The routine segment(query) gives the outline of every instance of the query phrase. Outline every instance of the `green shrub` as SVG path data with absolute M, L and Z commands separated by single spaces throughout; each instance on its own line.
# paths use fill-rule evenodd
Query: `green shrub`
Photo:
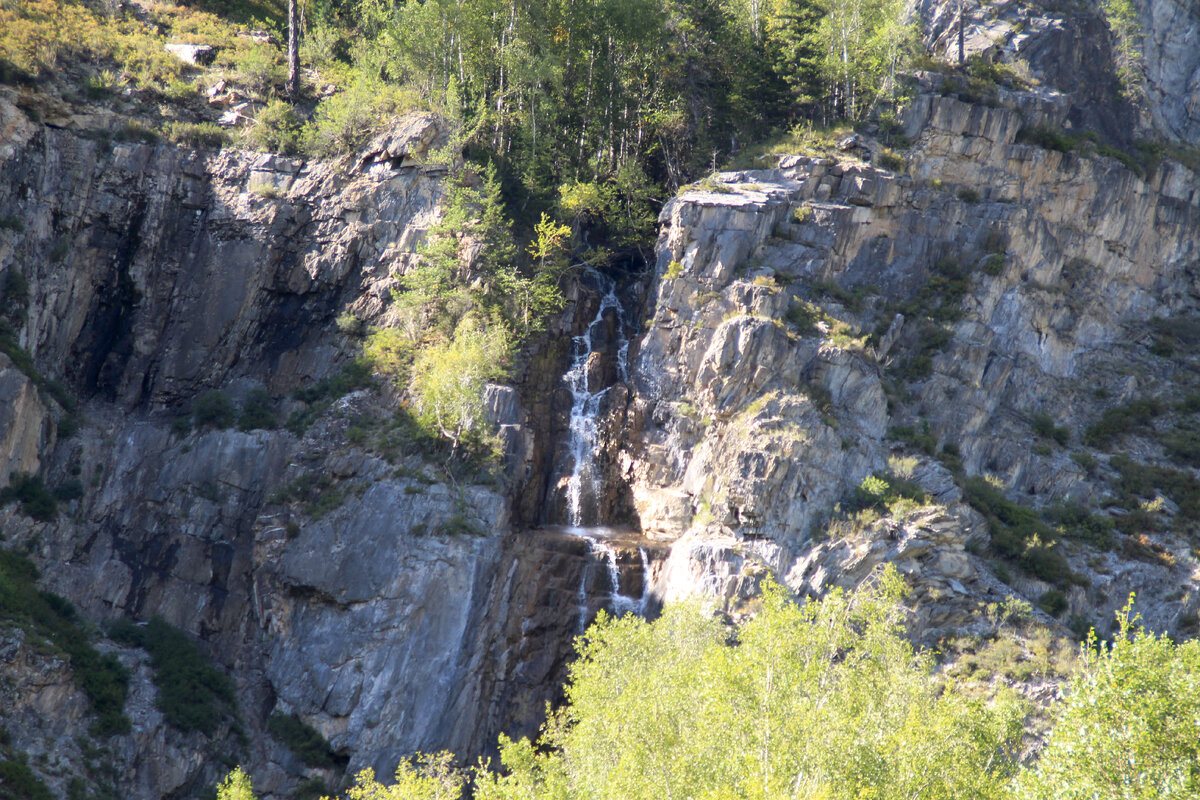
M 258 45 L 239 54 L 235 66 L 238 79 L 242 82 L 253 92 L 262 95 L 274 90 L 276 86 L 283 83 L 285 77 L 279 59 L 279 52 L 267 45 Z
M 0 230 L 4 230 L 23 231 L 25 226 L 22 220 L 15 216 L 8 215 L 4 216 L 0 216 Z M 15 271 L 11 267 L 9 272 Z
M 273 429 L 278 427 L 278 419 L 273 408 L 273 399 L 265 390 L 256 388 L 249 392 L 244 402 L 238 422 L 239 429 L 245 431 L 256 429 Z
M 1071 459 L 1081 467 L 1087 474 L 1092 474 L 1095 470 L 1098 463 L 1096 458 L 1087 452 L 1080 451 L 1071 453 Z
M 193 406 L 193 423 L 198 427 L 228 428 L 233 426 L 236 419 L 236 410 L 233 402 L 223 391 L 213 389 L 204 393 L 195 400 Z
M 292 106 L 283 100 L 273 99 L 257 114 L 254 125 L 249 129 L 247 136 L 252 146 L 265 151 L 292 154 L 298 152 L 301 141 L 302 123 Z
M 1006 260 L 1004 254 L 993 253 L 986 256 L 981 263 L 981 270 L 986 274 L 993 277 L 1001 274 L 1005 268 Z
M 1062 584 L 1081 580 L 1071 572 L 1065 559 L 1055 546 L 1056 533 L 1031 509 L 1023 507 L 1009 500 L 1002 491 L 980 476 L 972 476 L 963 482 L 964 499 L 987 519 L 994 550 L 1001 556 L 1011 559 L 1032 575 L 1047 582 Z
M 889 430 L 889 438 L 904 442 L 932 456 L 937 453 L 937 437 L 932 433 L 931 428 L 927 420 L 922 420 L 920 427 L 906 426 L 896 426 Z
M 8 758 L 0 761 L 0 797 L 4 800 L 54 800 L 54 796 L 47 787 L 28 766 L 25 754 L 21 753 L 17 758 Z
M 54 242 L 49 254 L 49 258 L 52 263 L 57 263 L 63 260 L 70 251 L 71 247 L 71 241 L 69 236 L 59 236 Z
M 376 133 L 387 120 L 413 109 L 427 105 L 414 91 L 373 81 L 360 79 L 346 89 L 323 101 L 318 107 L 314 118 L 303 130 L 302 145 L 305 152 L 324 157 L 332 157 L 354 151 Z
M 928 504 L 930 500 L 923 488 L 913 480 L 901 477 L 888 470 L 868 476 L 841 504 L 844 511 L 850 515 L 869 509 L 885 513 L 897 500 L 906 499 L 920 505 Z
M 330 768 L 337 765 L 337 760 L 327 740 L 317 731 L 294 714 L 286 715 L 275 713 L 268 718 L 267 729 L 273 736 L 296 754 L 306 766 L 318 768 Z
M 0 506 L 13 502 L 19 502 L 23 514 L 39 521 L 53 521 L 57 515 L 57 504 L 54 496 L 45 486 L 40 476 L 17 472 L 11 476 L 9 485 L 0 491 Z
M 887 170 L 895 172 L 903 171 L 906 166 L 906 162 L 904 158 L 890 150 L 884 149 L 878 156 L 877 161 L 878 165 Z
M 51 593 L 38 590 L 35 582 L 38 576 L 35 566 L 24 557 L 11 551 L 0 550 L 0 618 L 15 623 L 65 653 L 69 659 L 74 679 L 84 691 L 96 716 L 92 729 L 93 735 L 106 736 L 128 732 L 130 723 L 123 713 L 129 676 L 127 671 L 113 655 L 102 655 L 92 646 L 89 631 L 69 602 Z
M 1053 617 L 1059 617 L 1068 609 L 1069 605 L 1065 593 L 1057 589 L 1052 589 L 1042 594 L 1038 601 L 1038 605 L 1048 614 Z
M 156 143 L 159 139 L 159 133 L 138 120 L 127 120 L 116 134 L 116 138 L 121 141 L 137 142 L 144 143 Z
M 1120 473 L 1115 485 L 1118 495 L 1128 507 L 1137 507 L 1139 499 L 1152 500 L 1157 492 L 1161 491 L 1180 507 L 1180 515 L 1184 521 L 1200 518 L 1200 481 L 1188 472 L 1138 463 L 1123 454 L 1118 454 L 1111 457 L 1110 464 Z
M 215 123 L 207 122 L 195 123 L 176 121 L 170 121 L 164 127 L 164 134 L 169 141 L 176 144 L 201 149 L 219 149 L 230 143 L 231 138 L 228 132 Z
M 222 720 L 228 717 L 236 718 L 234 689 L 231 679 L 212 665 L 185 633 L 168 624 L 158 615 L 141 627 L 129 619 L 116 620 L 111 626 L 110 634 L 115 641 L 144 649 L 150 654 L 154 682 L 158 690 L 156 705 L 166 718 L 168 723 L 181 730 L 197 730 L 211 737 Z
M 932 656 L 916 653 L 903 635 L 902 587 L 893 569 L 870 586 L 853 593 L 834 592 L 799 606 L 777 587 L 768 583 L 761 610 L 732 634 L 719 620 L 686 603 L 670 604 L 658 621 L 603 616 L 582 641 L 580 657 L 572 663 L 560 724 L 547 725 L 539 742 L 500 740 L 505 773 L 479 773 L 475 798 L 597 797 L 645 800 L 670 797 L 949 798 L 1001 800 L 1015 771 L 1025 708 L 1007 689 L 983 701 L 959 683 L 934 677 Z
M 1057 528 L 1063 536 L 1085 542 L 1102 550 L 1111 550 L 1116 544 L 1113 521 L 1106 516 L 1093 514 L 1085 507 L 1077 503 L 1066 502 L 1052 506 L 1045 511 L 1046 520 Z
M 318 778 L 307 778 L 299 784 L 293 793 L 291 800 L 318 800 L 323 797 L 330 796 L 334 794 L 329 788 L 324 781 Z
M 1072 614 L 1068 621 L 1068 627 L 1078 640 L 1084 640 L 1094 628 L 1091 622 L 1086 616 L 1079 614 Z
M 1193 467 L 1200 467 L 1200 432 L 1192 426 L 1180 427 L 1161 436 L 1160 439 L 1170 458 L 1178 463 Z
M 322 380 L 312 386 L 295 390 L 292 394 L 293 398 L 310 404 L 339 398 L 351 392 L 371 386 L 371 365 L 363 359 L 358 359 L 349 363 L 338 373 Z
M 1098 421 L 1086 429 L 1083 438 L 1084 444 L 1100 449 L 1108 446 L 1120 435 L 1143 432 L 1148 429 L 1152 421 L 1168 409 L 1157 399 L 1140 399 L 1126 405 L 1106 410 Z
M 1200 317 L 1190 316 L 1175 316 L 1164 318 L 1153 318 L 1150 323 L 1153 339 L 1150 349 L 1151 354 L 1168 357 L 1178 350 L 1192 353 L 1200 343 Z
M 346 491 L 334 482 L 330 475 L 323 473 L 309 472 L 279 487 L 268 499 L 268 503 L 281 504 L 299 501 L 305 513 L 315 519 L 319 519 L 341 506 L 346 498 Z
M 980 202 L 982 198 L 979 192 L 975 189 L 971 187 L 963 187 L 958 190 L 957 195 L 958 199 L 965 203 L 974 204 Z
M 359 338 L 364 335 L 366 327 L 364 321 L 350 311 L 346 311 L 335 317 L 335 325 L 340 333 L 346 336 L 354 338 Z
M 440 527 L 440 532 L 445 535 L 452 536 L 484 536 L 488 532 L 475 521 L 460 513 L 452 516 L 443 521 Z
M 1049 150 L 1067 153 L 1075 148 L 1078 140 L 1059 130 L 1045 126 L 1023 127 L 1018 133 L 1015 140 L 1019 143 L 1031 144 Z
M 52 493 L 55 499 L 61 502 L 68 502 L 79 499 L 84 495 L 84 488 L 82 482 L 77 478 L 71 478 L 64 481 L 54 488 Z
M 1055 426 L 1053 419 L 1049 415 L 1043 414 L 1038 414 L 1033 417 L 1032 424 L 1032 428 L 1035 434 L 1043 438 L 1050 439 L 1054 441 L 1061 446 L 1067 445 L 1070 438 L 1070 432 L 1068 428 Z

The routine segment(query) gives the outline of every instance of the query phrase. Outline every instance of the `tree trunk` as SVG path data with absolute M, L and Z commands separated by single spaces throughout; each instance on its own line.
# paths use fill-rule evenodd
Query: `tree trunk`
M 298 87 L 298 37 L 297 0 L 288 0 L 288 74 L 286 88 L 289 100 L 295 103 Z

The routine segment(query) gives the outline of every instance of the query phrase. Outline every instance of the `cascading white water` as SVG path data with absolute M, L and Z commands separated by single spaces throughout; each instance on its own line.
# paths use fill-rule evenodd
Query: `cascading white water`
M 593 352 L 595 335 L 603 329 L 606 314 L 613 311 L 616 316 L 617 369 L 620 380 L 628 381 L 627 360 L 629 341 L 625 331 L 626 323 L 624 309 L 617 296 L 615 281 L 598 273 L 592 273 L 604 293 L 595 316 L 583 332 L 572 340 L 571 365 L 563 379 L 572 394 L 567 443 L 567 451 L 572 461 L 571 472 L 566 484 L 565 495 L 569 525 L 577 528 L 585 524 L 585 501 L 594 508 L 600 495 L 598 471 L 595 458 L 598 440 L 598 417 L 602 399 L 610 387 L 604 387 L 592 392 L 589 383 L 588 361 Z
M 609 610 L 618 617 L 630 612 L 643 617 L 647 608 L 650 591 L 649 557 L 644 547 L 638 547 L 640 557 L 643 581 L 641 595 L 636 597 L 621 593 L 621 580 L 616 549 L 601 539 L 588 536 L 589 551 L 605 563 L 609 580 Z M 586 585 L 589 576 L 590 562 L 584 569 L 578 594 L 579 619 L 578 630 L 582 634 L 588 620 L 588 611 Z

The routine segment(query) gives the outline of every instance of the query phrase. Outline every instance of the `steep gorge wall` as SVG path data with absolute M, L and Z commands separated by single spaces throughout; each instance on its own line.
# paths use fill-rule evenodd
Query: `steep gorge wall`
M 408 117 L 356 156 L 331 165 L 235 151 L 209 153 L 162 145 L 119 143 L 35 124 L 8 99 L 0 99 L 0 200 L 7 222 L 0 232 L 0 263 L 13 342 L 31 358 L 27 365 L 0 356 L 4 474 L 39 471 L 51 486 L 78 479 L 85 491 L 50 522 L 31 520 L 12 503 L 0 512 L 6 546 L 26 550 L 42 569 L 44 587 L 73 601 L 90 620 L 159 615 L 197 638 L 210 658 L 234 675 L 247 745 L 239 745 L 226 724 L 214 739 L 171 729 L 157 710 L 145 653 L 102 643 L 132 669 L 131 734 L 88 744 L 86 700 L 63 665 L 41 666 L 33 642 L 13 627 L 4 640 L 16 698 L 0 720 L 60 794 L 72 774 L 113 783 L 129 797 L 190 796 L 215 783 L 229 757 L 248 764 L 261 791 L 286 796 L 304 775 L 334 782 L 341 772 L 308 768 L 262 728 L 269 713 L 295 713 L 319 730 L 354 769 L 373 765 L 386 775 L 407 752 L 448 748 L 467 758 L 493 750 L 498 732 L 534 733 L 547 701 L 556 699 L 581 614 L 594 614 L 609 592 L 584 541 L 555 534 L 518 536 L 510 531 L 510 501 L 542 461 L 516 391 L 491 388 L 488 401 L 509 442 L 508 472 L 484 485 L 454 485 L 393 422 L 390 391 L 363 390 L 306 403 L 288 394 L 336 375 L 361 346 L 333 323 L 345 311 L 366 323 L 385 316 L 391 287 L 440 211 L 445 167 L 424 164 L 427 152 L 445 143 L 445 129 L 433 117 Z M 253 390 L 266 390 L 279 417 L 308 410 L 316 418 L 306 430 L 177 430 L 195 398 L 214 387 L 242 402 Z M 70 416 L 80 429 L 61 436 Z

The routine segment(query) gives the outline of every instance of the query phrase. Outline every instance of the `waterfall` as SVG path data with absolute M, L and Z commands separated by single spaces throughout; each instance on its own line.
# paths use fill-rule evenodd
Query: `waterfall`
M 604 387 L 592 392 L 589 383 L 589 361 L 594 349 L 594 338 L 604 330 L 606 312 L 616 312 L 616 355 L 618 376 L 622 382 L 628 379 L 627 357 L 630 343 L 625 331 L 626 323 L 625 312 L 616 293 L 616 283 L 600 273 L 591 272 L 604 294 L 594 318 L 581 334 L 572 338 L 571 363 L 563 379 L 572 396 L 567 443 L 567 451 L 572 462 L 565 492 L 569 525 L 576 528 L 585 524 L 585 502 L 594 510 L 600 496 L 600 482 L 595 458 L 598 442 L 598 419 L 602 399 L 610 387 Z M 597 515 L 587 514 L 590 523 Z
M 640 594 L 636 597 L 622 593 L 620 571 L 617 559 L 617 550 L 608 543 L 597 537 L 584 534 L 589 546 L 589 552 L 605 565 L 609 580 L 609 610 L 616 616 L 632 613 L 643 617 L 647 608 L 650 590 L 650 569 L 648 553 L 644 547 L 638 547 L 642 576 L 642 588 Z M 582 633 L 586 626 L 588 613 L 586 587 L 591 561 L 585 567 L 578 594 L 579 616 L 578 630 Z

